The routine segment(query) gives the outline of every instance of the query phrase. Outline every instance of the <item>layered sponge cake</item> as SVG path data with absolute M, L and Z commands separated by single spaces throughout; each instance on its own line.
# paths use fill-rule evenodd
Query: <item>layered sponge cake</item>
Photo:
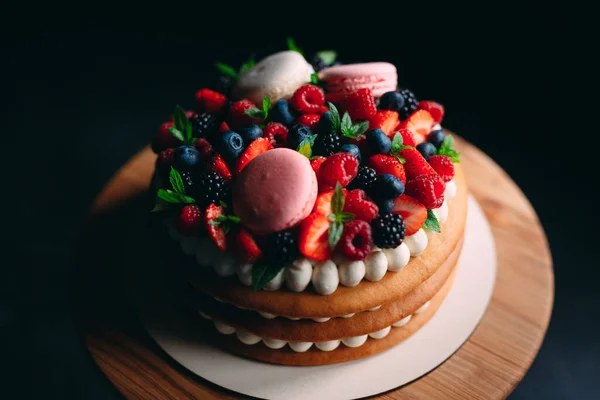
M 232 67 L 222 68 L 229 76 L 221 79 L 219 89 L 199 89 L 192 112 L 177 107 L 170 122 L 162 124 L 151 145 L 158 156 L 153 184 L 157 202 L 153 212 L 160 214 L 171 237 L 194 262 L 180 270 L 194 292 L 192 306 L 215 343 L 236 354 L 266 362 L 291 365 L 318 365 L 342 362 L 369 356 L 394 346 L 422 327 L 435 313 L 451 287 L 462 246 L 467 207 L 467 189 L 452 138 L 441 129 L 444 107 L 432 101 L 419 101 L 409 89 L 396 89 L 397 76 L 395 66 L 384 62 L 338 65 L 328 52 L 320 52 L 308 62 L 296 51 L 284 51 L 244 66 L 238 74 Z

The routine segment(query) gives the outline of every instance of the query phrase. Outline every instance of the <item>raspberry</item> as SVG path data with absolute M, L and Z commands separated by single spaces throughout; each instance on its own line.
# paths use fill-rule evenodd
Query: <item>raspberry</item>
M 428 209 L 440 208 L 443 203 L 445 186 L 443 179 L 439 175 L 435 174 L 436 175 L 420 175 L 409 181 L 406 185 L 406 194 L 416 199 Z
M 325 102 L 324 92 L 317 86 L 308 84 L 302 86 L 296 90 L 290 100 L 290 104 L 298 111 L 302 113 L 319 113 Z
M 387 214 L 377 218 L 371 222 L 372 234 L 373 241 L 379 248 L 396 248 L 401 244 L 405 236 L 405 226 L 402 217 L 398 214 Z
M 443 155 L 435 155 L 430 157 L 429 162 L 431 166 L 446 183 L 453 179 L 454 175 L 454 166 L 452 161 L 450 157 Z
M 359 164 L 357 158 L 348 153 L 337 153 L 327 158 L 327 159 L 320 168 L 319 175 L 320 176 L 319 183 L 335 187 L 336 183 L 338 182 L 344 187 L 350 183 L 353 180 L 357 173 Z
M 180 215 L 176 223 L 176 227 L 179 232 L 183 235 L 188 236 L 192 236 L 198 233 L 200 227 L 201 227 L 203 220 L 202 214 L 198 206 L 194 204 L 188 204 L 183 207 L 181 211 Z
M 172 148 L 168 148 L 160 152 L 157 160 L 158 166 L 162 169 L 166 169 L 170 167 L 172 165 L 175 151 L 176 150 Z
M 222 94 L 212 90 L 205 88 L 200 90 L 195 94 L 196 102 L 196 107 L 198 112 L 215 113 L 219 112 L 227 103 L 227 97 Z
M 296 120 L 296 124 L 300 124 L 309 127 L 312 131 L 316 130 L 316 128 L 320 119 L 320 115 L 316 114 L 303 114 Z
M 195 141 L 193 145 L 199 152 L 202 159 L 207 159 L 211 156 L 212 152 L 212 147 L 210 143 L 205 139 L 204 138 L 200 138 Z
M 376 218 L 379 212 L 377 205 L 367 199 L 366 193 L 363 190 L 358 189 L 349 191 L 345 200 L 344 211 L 355 215 L 355 219 L 369 222 Z
M 251 108 L 256 108 L 256 105 L 252 101 L 245 99 L 234 102 L 231 106 L 229 113 L 229 125 L 234 129 L 243 127 L 250 124 L 260 124 L 262 121 L 259 119 L 252 118 L 244 113 Z
M 344 255 L 350 259 L 355 260 L 363 260 L 370 254 L 373 246 L 372 233 L 371 226 L 367 222 L 360 220 L 354 220 L 344 224 L 343 233 L 337 248 L 341 250 Z
M 174 126 L 172 122 L 166 122 L 160 125 L 158 132 L 154 138 L 151 145 L 152 149 L 155 153 L 158 153 L 165 149 L 178 147 L 183 144 L 183 143 L 169 132 L 169 128 L 171 128 Z
M 374 98 L 370 89 L 364 88 L 363 89 L 359 89 L 347 95 L 343 102 L 344 107 L 352 119 L 367 120 L 375 116 L 377 110 Z
M 283 125 L 283 124 L 275 122 L 271 122 L 264 128 L 263 133 L 264 138 L 268 138 L 273 146 L 281 146 L 285 144 L 287 140 L 288 132 L 288 128 Z

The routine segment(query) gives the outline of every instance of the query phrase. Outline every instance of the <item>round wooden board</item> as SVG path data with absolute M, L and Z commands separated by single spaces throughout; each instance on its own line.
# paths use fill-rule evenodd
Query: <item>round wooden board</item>
M 460 151 L 470 191 L 482 207 L 490 223 L 497 247 L 498 267 L 496 284 L 491 302 L 483 319 L 468 341 L 449 359 L 429 374 L 399 389 L 382 394 L 377 398 L 388 399 L 427 398 L 462 399 L 498 399 L 507 397 L 521 380 L 533 361 L 542 343 L 550 318 L 554 294 L 554 281 L 551 257 L 546 237 L 535 212 L 524 195 L 501 168 L 475 147 L 457 137 L 456 146 Z M 106 323 L 100 318 L 91 318 L 84 315 L 80 324 L 86 345 L 98 366 L 126 398 L 170 399 L 175 398 L 232 399 L 242 396 L 223 389 L 194 375 L 178 365 L 155 346 L 142 332 L 131 333 L 117 324 Z M 155 155 L 147 148 L 136 155 L 116 173 L 97 198 L 93 210 L 93 214 L 106 213 L 135 198 L 147 189 L 154 167 Z

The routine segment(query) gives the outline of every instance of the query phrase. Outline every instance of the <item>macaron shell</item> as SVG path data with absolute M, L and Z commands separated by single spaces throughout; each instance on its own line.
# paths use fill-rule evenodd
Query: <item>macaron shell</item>
M 302 85 L 310 81 L 310 76 L 315 71 L 300 53 L 292 51 L 285 51 L 273 54 L 263 59 L 239 78 L 233 90 L 234 96 L 238 98 L 247 98 L 259 105 L 265 97 L 270 97 L 272 104 L 281 99 L 287 99 Z
M 384 62 L 376 62 L 372 63 L 350 64 L 331 67 L 322 70 L 319 74 L 320 80 L 325 81 L 325 88 L 328 93 L 337 94 L 344 94 L 352 92 L 362 88 L 366 88 L 370 89 L 375 97 L 379 97 L 385 93 L 396 89 L 397 85 L 397 72 L 396 67 L 392 64 Z
M 233 207 L 235 214 L 239 216 L 242 224 L 257 234 L 266 234 L 286 229 L 294 226 L 307 217 L 312 210 L 316 199 L 318 188 L 316 176 L 310 165 L 309 160 L 299 153 L 290 149 L 280 148 L 265 152 L 251 161 L 242 171 L 235 182 L 233 190 Z

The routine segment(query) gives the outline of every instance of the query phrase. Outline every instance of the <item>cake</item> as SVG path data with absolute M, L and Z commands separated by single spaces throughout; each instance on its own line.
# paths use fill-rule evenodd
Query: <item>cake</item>
M 172 268 L 189 284 L 193 309 L 206 337 L 229 352 L 269 363 L 292 365 L 317 365 L 337 363 L 370 356 L 400 343 L 420 328 L 435 314 L 451 287 L 461 251 L 467 210 L 467 188 L 453 140 L 441 127 L 445 108 L 433 101 L 419 101 L 409 89 L 397 87 L 398 78 L 395 66 L 385 62 L 346 64 L 335 62 L 335 52 L 319 52 L 308 61 L 296 49 L 275 53 L 256 63 L 248 62 L 238 70 L 219 63 L 223 75 L 216 87 L 197 90 L 191 112 L 177 106 L 170 121 L 163 123 L 151 144 L 158 156 L 151 190 L 157 195 L 153 212 L 159 215 L 171 238 L 179 243 L 189 262 Z

